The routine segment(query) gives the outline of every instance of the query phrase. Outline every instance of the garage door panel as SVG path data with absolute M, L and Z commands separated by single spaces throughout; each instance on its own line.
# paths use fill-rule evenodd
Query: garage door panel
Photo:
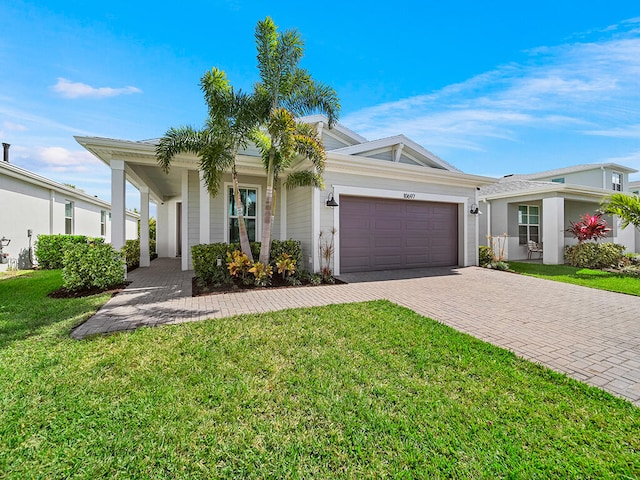
M 458 208 L 456 204 L 341 196 L 340 205 L 340 249 L 341 271 L 345 273 L 349 272 L 454 265 L 458 264 L 458 239 L 457 224 Z

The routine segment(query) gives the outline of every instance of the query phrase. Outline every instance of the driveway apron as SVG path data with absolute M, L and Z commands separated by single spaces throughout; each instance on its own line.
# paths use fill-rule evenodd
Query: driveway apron
M 174 324 L 242 314 L 381 299 L 387 299 L 482 340 L 510 350 L 520 356 L 640 404 L 640 297 L 632 296 L 475 267 L 422 269 L 418 270 L 343 275 L 348 285 L 254 290 L 226 294 L 191 297 L 191 271 L 182 272 L 177 259 L 155 259 L 148 268 L 139 268 L 129 274 L 130 285 L 110 300 L 93 316 L 74 330 L 70 336 L 80 339 L 93 335 L 166 324 Z

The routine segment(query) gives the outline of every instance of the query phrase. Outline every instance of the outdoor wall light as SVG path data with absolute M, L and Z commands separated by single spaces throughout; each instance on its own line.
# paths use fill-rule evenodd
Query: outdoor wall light
M 473 203 L 470 208 L 470 214 L 476 215 L 480 213 L 478 205 L 475 203 Z
M 328 207 L 337 207 L 339 206 L 335 199 L 334 198 L 333 193 L 329 193 L 328 200 L 327 198 L 326 205 Z

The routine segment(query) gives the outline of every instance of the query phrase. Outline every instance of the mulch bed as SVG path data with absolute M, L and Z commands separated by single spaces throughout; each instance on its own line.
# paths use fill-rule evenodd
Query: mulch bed
M 68 290 L 63 287 L 48 294 L 48 297 L 53 298 L 79 298 L 104 293 L 110 293 L 112 297 L 121 292 L 124 288 L 132 282 L 124 282 L 123 284 L 112 287 L 108 289 L 100 289 L 95 287 L 90 289 L 76 290 Z
M 332 283 L 323 283 L 318 285 L 314 285 L 308 282 L 304 282 L 300 285 L 292 285 L 290 284 L 279 276 L 274 276 L 271 281 L 270 285 L 263 287 L 259 287 L 251 285 L 235 284 L 236 283 L 217 286 L 209 285 L 202 285 L 198 282 L 196 277 L 192 277 L 192 296 L 194 297 L 199 296 L 232 293 L 262 289 L 293 288 L 312 287 L 328 285 Z M 338 285 L 348 283 L 335 278 L 335 282 L 333 284 Z

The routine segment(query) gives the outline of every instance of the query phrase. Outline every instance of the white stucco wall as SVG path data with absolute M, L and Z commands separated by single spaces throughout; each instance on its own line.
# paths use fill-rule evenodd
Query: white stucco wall
M 38 235 L 65 234 L 65 203 L 70 200 L 74 203 L 73 234 L 105 238 L 106 243 L 110 241 L 110 223 L 109 219 L 110 205 L 106 202 L 66 187 L 41 177 L 34 178 L 31 173 L 11 165 L 2 167 L 0 171 L 0 235 L 10 239 L 11 243 L 2 251 L 10 254 L 10 259 L 17 262 L 19 268 L 31 268 L 31 260 L 35 260 L 28 250 L 34 247 Z M 127 214 L 127 239 L 137 238 L 137 216 Z M 101 235 L 101 210 L 106 212 L 106 235 Z M 8 264 L 4 264 L 0 268 L 6 269 Z M 28 230 L 31 230 L 32 236 L 28 237 Z

